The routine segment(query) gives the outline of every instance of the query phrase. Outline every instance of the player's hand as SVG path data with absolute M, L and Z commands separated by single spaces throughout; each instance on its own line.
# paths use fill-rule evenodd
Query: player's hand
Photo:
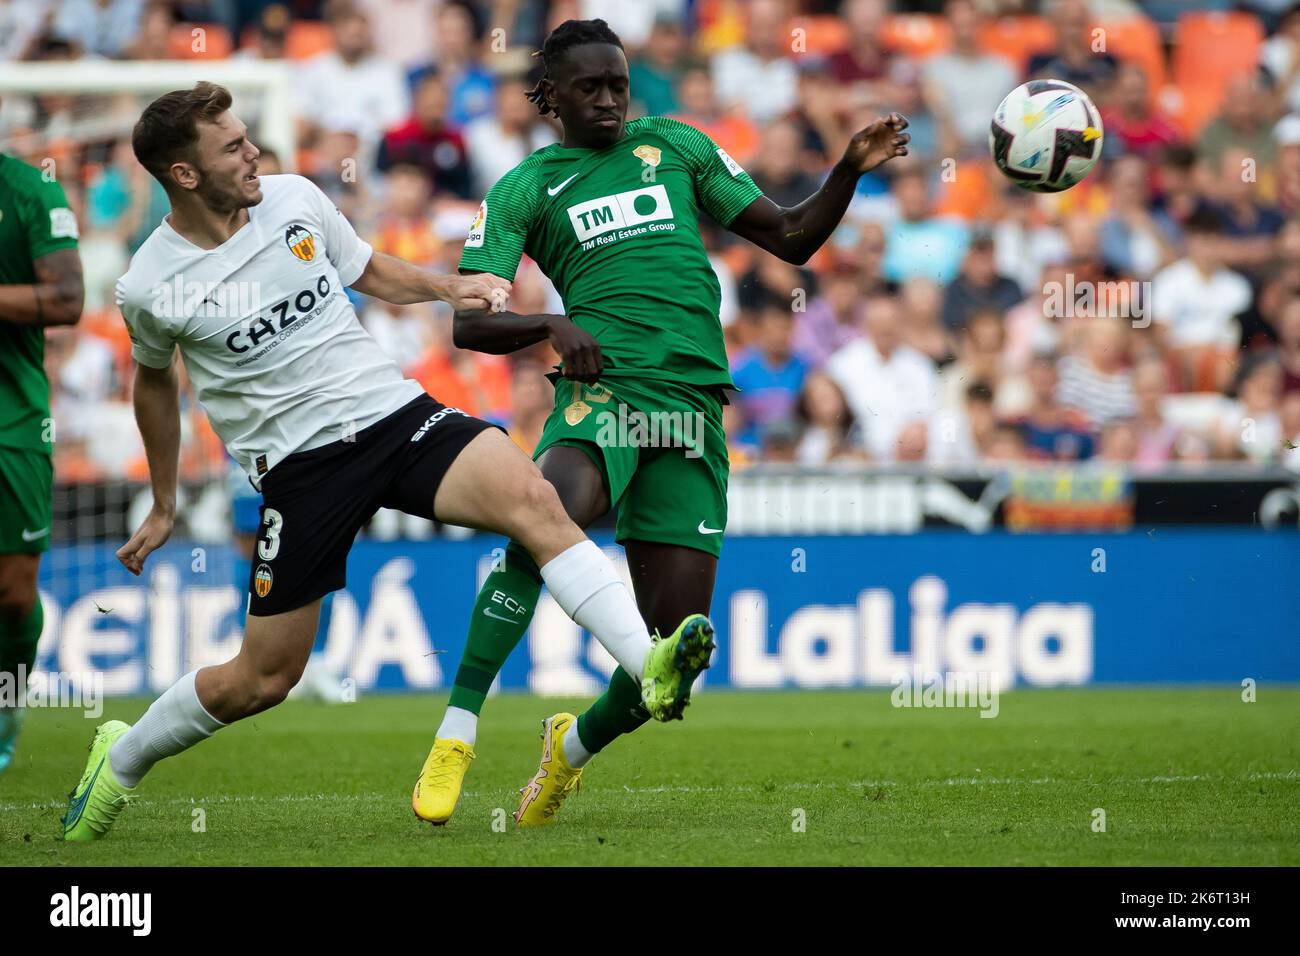
M 509 281 L 488 273 L 478 273 L 464 276 L 448 276 L 446 286 L 442 298 L 458 311 L 482 310 L 492 312 L 500 312 L 505 308 L 513 287 Z
M 155 504 L 146 518 L 139 528 L 126 544 L 116 552 L 116 557 L 131 573 L 137 576 L 141 574 L 146 557 L 165 543 L 169 538 L 174 526 L 174 513 L 169 510 L 161 509 Z
M 910 140 L 910 134 L 903 132 L 909 124 L 906 118 L 901 114 L 894 112 L 885 117 L 879 118 L 853 136 L 845 150 L 844 161 L 859 173 L 864 173 L 897 156 L 904 156 L 908 154 L 907 144 Z
M 600 348 L 594 337 L 564 316 L 555 316 L 548 326 L 548 341 L 560 356 L 564 366 L 563 374 L 566 378 L 590 384 L 599 380 L 603 366 L 603 360 Z

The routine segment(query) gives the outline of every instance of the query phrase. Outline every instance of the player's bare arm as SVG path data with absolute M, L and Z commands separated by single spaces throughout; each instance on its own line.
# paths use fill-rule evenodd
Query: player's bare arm
M 132 574 L 140 575 L 147 556 L 165 543 L 172 532 L 175 516 L 180 442 L 179 379 L 174 363 L 163 370 L 137 364 L 133 388 L 133 402 L 136 421 L 145 447 L 153 495 L 153 505 L 145 520 L 125 545 L 116 552 L 116 557 Z
M 491 274 L 462 275 L 438 275 L 419 268 L 399 258 L 375 251 L 361 276 L 351 287 L 362 293 L 398 305 L 404 305 L 429 301 L 446 301 L 456 309 L 477 309 L 490 312 L 503 306 L 511 291 L 511 283 Z
M 550 314 L 525 315 L 509 311 L 493 312 L 479 308 L 456 311 L 453 326 L 453 342 L 456 347 L 492 354 L 507 354 L 547 340 L 563 361 L 564 377 L 587 383 L 596 382 L 604 366 L 601 351 L 595 338 L 564 315 Z
M 819 190 L 806 200 L 793 207 L 784 208 L 761 196 L 743 210 L 730 225 L 730 230 L 791 264 L 802 265 L 821 247 L 841 221 L 855 190 L 859 177 L 895 157 L 907 155 L 910 136 L 904 131 L 908 124 L 907 119 L 897 112 L 878 119 L 852 137 L 843 155 Z
M 33 264 L 38 282 L 25 285 L 0 285 L 0 319 L 22 325 L 48 326 L 75 325 L 81 317 L 84 298 L 82 266 L 77 249 L 60 249 L 36 259 Z

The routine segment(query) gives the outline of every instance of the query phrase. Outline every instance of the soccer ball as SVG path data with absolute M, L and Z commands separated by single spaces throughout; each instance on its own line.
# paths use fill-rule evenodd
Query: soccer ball
M 1086 177 L 1097 164 L 1102 149 L 1103 133 L 1100 115 L 1092 101 L 1081 89 L 1059 80 L 1033 80 L 1018 87 L 1006 96 L 995 112 L 990 128 L 989 145 L 994 161 L 1003 174 L 1023 188 L 1038 192 L 1058 192 L 1070 188 Z

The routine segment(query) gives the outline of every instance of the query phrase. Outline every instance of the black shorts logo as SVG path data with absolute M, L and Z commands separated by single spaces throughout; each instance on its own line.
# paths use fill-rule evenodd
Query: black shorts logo
M 419 442 L 431 428 L 448 415 L 453 414 L 466 415 L 463 411 L 455 407 L 446 407 L 429 417 L 424 423 L 412 436 L 410 442 Z
M 257 567 L 254 577 L 254 588 L 255 592 L 259 598 L 265 598 L 269 593 L 272 587 L 273 581 L 273 574 L 269 566 L 263 563 Z

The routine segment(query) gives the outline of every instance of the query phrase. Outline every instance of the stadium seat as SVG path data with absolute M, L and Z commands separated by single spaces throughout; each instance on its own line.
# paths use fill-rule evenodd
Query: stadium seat
M 230 56 L 233 46 L 232 39 L 227 28 L 222 25 L 213 23 L 182 23 L 174 25 L 169 40 L 171 54 L 178 59 L 224 59 Z M 203 34 L 195 35 L 194 30 L 202 30 Z M 196 45 L 202 48 L 196 50 Z
M 920 60 L 946 51 L 951 45 L 951 28 L 947 21 L 941 17 L 922 14 L 897 14 L 889 17 L 885 24 L 882 41 L 886 48 Z
M 1184 86 L 1169 83 L 1162 92 L 1159 105 L 1177 124 L 1188 138 L 1194 139 L 1218 112 L 1222 103 L 1224 92 L 1222 86 L 1212 85 Z
M 291 25 L 287 34 L 285 46 L 286 56 L 290 59 L 307 59 L 333 48 L 333 37 L 328 25 L 314 21 L 296 21 Z
M 1256 17 L 1246 13 L 1189 12 L 1179 18 L 1173 38 L 1172 80 L 1182 95 L 1176 115 L 1185 129 L 1194 135 L 1217 112 L 1229 77 L 1256 69 L 1264 36 L 1262 25 Z
M 805 51 L 810 54 L 824 56 L 836 53 L 845 49 L 848 43 L 848 30 L 843 20 L 834 16 L 819 15 L 796 17 L 789 22 L 789 30 L 802 29 L 804 33 Z M 792 38 L 798 36 L 791 31 Z
M 1056 44 L 1055 30 L 1045 18 L 1034 16 L 1012 16 L 989 21 L 981 27 L 980 36 L 981 45 L 985 52 L 1001 55 L 1012 61 L 1020 72 L 1024 70 L 1032 54 L 1054 48 Z
M 1166 61 L 1159 30 L 1155 22 L 1145 17 L 1137 16 L 1111 21 L 1104 21 L 1098 24 L 1105 31 L 1106 51 L 1121 61 L 1132 62 L 1142 67 L 1147 76 L 1149 87 L 1154 98 L 1166 83 Z

